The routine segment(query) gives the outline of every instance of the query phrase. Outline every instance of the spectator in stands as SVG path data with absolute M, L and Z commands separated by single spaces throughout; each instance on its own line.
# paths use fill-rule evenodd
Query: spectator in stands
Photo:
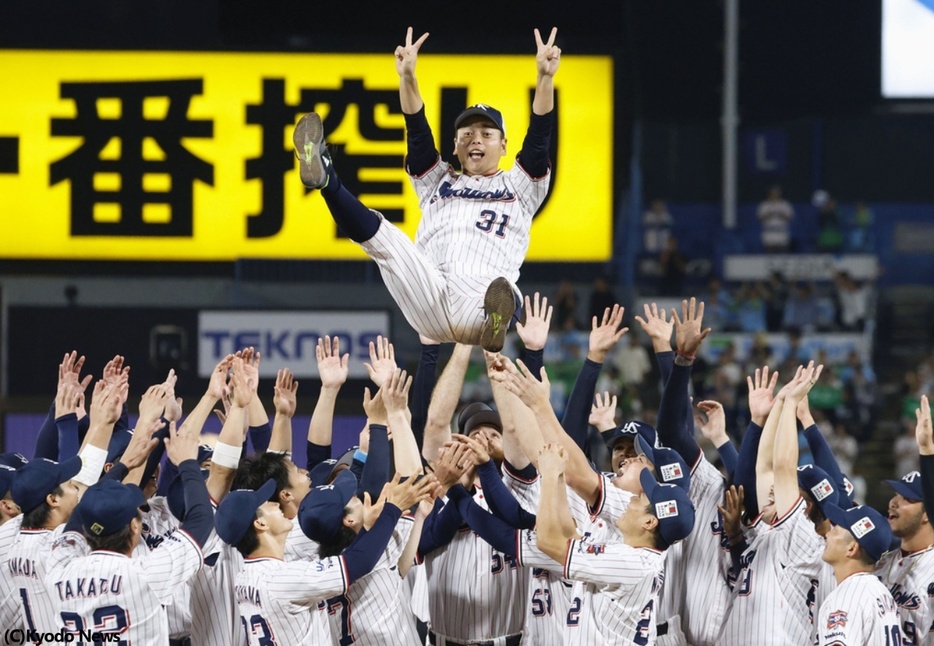
M 824 191 L 824 195 L 816 200 L 819 209 L 818 216 L 818 229 L 817 250 L 825 252 L 839 252 L 843 247 L 843 235 L 841 225 L 841 220 L 838 210 L 836 200 Z
M 781 331 L 785 308 L 789 295 L 789 291 L 783 276 L 780 272 L 774 271 L 771 274 L 768 282 L 766 286 L 767 294 L 765 298 L 765 302 L 766 310 L 765 314 L 766 322 L 766 329 L 770 332 L 777 332 Z
M 595 317 L 599 320 L 602 320 L 603 314 L 608 308 L 612 309 L 618 302 L 614 294 L 606 277 L 601 275 L 596 278 L 594 282 L 594 287 L 590 295 L 587 324 Z
M 757 332 L 766 328 L 765 305 L 766 288 L 760 283 L 747 282 L 742 284 L 737 294 L 735 306 L 735 313 L 740 331 L 745 332 Z
M 611 357 L 611 364 L 618 370 L 620 383 L 623 389 L 634 387 L 638 388 L 652 369 L 652 364 L 648 353 L 644 346 L 639 343 L 637 334 L 629 333 L 628 342 L 618 343 Z
M 896 439 L 894 447 L 895 470 L 894 474 L 897 479 L 912 471 L 918 471 L 920 468 L 920 461 L 916 436 L 916 419 L 906 417 L 902 419 L 902 425 L 905 432 Z
M 721 331 L 730 329 L 733 325 L 733 312 L 734 304 L 732 296 L 723 286 L 719 278 L 713 276 L 708 283 L 708 290 L 704 297 L 705 307 L 705 320 L 712 329 Z
M 566 279 L 561 281 L 555 294 L 552 300 L 552 304 L 554 308 L 554 328 L 560 330 L 579 329 L 580 325 L 577 319 L 578 297 L 573 285 L 569 280 Z
M 662 252 L 667 246 L 667 242 L 671 234 L 673 219 L 667 208 L 666 203 L 661 199 L 656 198 L 651 203 L 649 209 L 644 212 L 642 221 L 644 240 L 644 251 L 653 254 Z
M 726 418 L 726 428 L 735 428 L 735 422 L 737 410 L 738 390 L 741 383 L 745 384 L 743 371 L 736 359 L 734 345 L 730 343 L 721 351 L 711 377 L 711 387 L 712 393 L 710 398 L 718 402 L 723 406 Z
M 782 188 L 778 185 L 774 185 L 769 191 L 766 198 L 758 207 L 757 216 L 761 224 L 762 231 L 761 236 L 763 248 L 768 252 L 777 253 L 783 253 L 791 250 L 791 228 L 790 223 L 794 216 L 794 211 L 790 203 L 782 198 Z
M 838 424 L 833 427 L 833 432 L 827 441 L 839 465 L 842 472 L 847 474 L 851 473 L 858 457 L 859 450 L 857 441 L 852 435 L 848 434 L 842 424 Z M 915 443 L 914 451 L 917 455 L 917 446 Z
M 815 296 L 813 286 L 807 283 L 800 283 L 796 287 L 792 296 L 786 303 L 783 320 L 783 325 L 786 329 L 794 327 L 804 333 L 813 332 L 819 320 L 819 305 Z
M 853 212 L 849 222 L 849 226 L 848 247 L 850 251 L 857 252 L 872 252 L 873 248 L 873 243 L 872 228 L 874 221 L 874 214 L 868 205 L 863 201 L 860 200 L 855 203 Z
M 845 271 L 838 271 L 833 278 L 836 288 L 837 312 L 838 324 L 844 331 L 860 331 L 864 329 L 869 309 L 870 289 L 868 285 L 858 283 Z
M 659 262 L 661 270 L 661 275 L 659 285 L 659 293 L 664 296 L 681 297 L 684 292 L 684 282 L 686 275 L 687 260 L 679 249 L 677 237 L 670 235 L 660 256 Z

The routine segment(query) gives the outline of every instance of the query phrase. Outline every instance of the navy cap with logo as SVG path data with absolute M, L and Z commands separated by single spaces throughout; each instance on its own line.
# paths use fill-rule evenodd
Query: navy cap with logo
M 86 490 L 77 508 L 82 522 L 82 527 L 87 534 L 97 536 L 108 536 L 116 533 L 126 527 L 137 514 L 140 506 L 147 502 L 141 489 L 135 485 L 126 485 L 115 480 L 102 480 Z
M 359 447 L 355 446 L 347 450 L 337 459 L 328 459 L 314 466 L 308 473 L 312 488 L 328 484 L 334 474 L 343 466 L 350 468 L 353 462 L 354 456 Z
M 921 477 L 919 471 L 911 471 L 899 480 L 885 480 L 884 482 L 890 486 L 894 491 L 909 500 L 916 501 L 923 501 L 923 492 L 921 482 Z
M 200 465 L 206 461 L 213 459 L 214 447 L 210 445 L 201 444 L 203 445 L 199 445 L 197 459 L 198 464 Z
M 869 506 L 858 506 L 845 510 L 833 504 L 828 504 L 826 510 L 826 516 L 834 525 L 846 528 L 856 540 L 864 551 L 874 560 L 878 560 L 891 546 L 893 535 L 887 519 L 879 512 Z
M 608 448 L 612 451 L 615 444 L 619 439 L 625 438 L 632 439 L 638 435 L 643 437 L 653 446 L 658 446 L 657 431 L 650 425 L 644 422 L 636 420 L 630 420 L 611 430 L 600 432 Z
M 819 507 L 826 517 L 826 506 L 831 503 L 840 507 L 840 496 L 830 477 L 823 469 L 812 464 L 798 466 L 797 474 L 799 487 L 804 490 Z
M 256 517 L 256 513 L 260 506 L 269 501 L 276 489 L 275 479 L 268 479 L 258 490 L 236 490 L 229 493 L 219 505 L 215 514 L 215 530 L 219 537 L 227 544 L 236 546 L 248 532 Z
M 505 136 L 506 131 L 502 113 L 498 110 L 488 105 L 479 103 L 470 106 L 463 111 L 455 120 L 455 130 L 459 129 L 466 120 L 471 117 L 478 116 L 484 117 L 490 120 Z
M 10 488 L 13 478 L 16 473 L 16 469 L 13 468 L 4 464 L 0 464 L 0 499 L 6 496 Z
M 686 491 L 680 487 L 672 484 L 658 483 L 648 469 L 643 469 L 640 475 L 640 481 L 650 504 L 651 510 L 658 520 L 658 534 L 664 549 L 687 537 L 693 529 L 695 521 L 695 511 Z
M 10 486 L 11 497 L 24 513 L 28 513 L 41 505 L 45 500 L 46 496 L 52 493 L 55 489 L 75 476 L 80 472 L 82 463 L 80 456 L 75 456 L 60 463 L 43 458 L 34 459 L 17 471 Z
M 29 462 L 22 454 L 18 453 L 9 452 L 7 453 L 0 453 L 0 464 L 11 468 L 17 470 Z
M 331 484 L 315 487 L 305 496 L 300 505 L 298 513 L 298 520 L 303 533 L 309 538 L 319 543 L 329 543 L 338 535 L 344 515 L 344 509 L 349 501 L 355 496 L 357 488 L 357 479 L 348 469 L 340 472 Z
M 675 450 L 664 447 L 653 447 L 643 436 L 639 435 L 633 445 L 638 455 L 645 455 L 655 468 L 655 476 L 658 482 L 676 485 L 687 491 L 690 486 L 690 473 L 687 464 Z

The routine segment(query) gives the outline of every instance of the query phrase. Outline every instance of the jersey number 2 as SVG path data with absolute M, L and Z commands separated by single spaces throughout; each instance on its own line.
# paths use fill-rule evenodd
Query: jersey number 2
M 500 215 L 493 211 L 489 210 L 482 210 L 475 227 L 484 232 L 489 233 L 495 229 L 495 234 L 497 237 L 504 238 L 506 229 L 510 220 L 510 216 L 505 214 Z

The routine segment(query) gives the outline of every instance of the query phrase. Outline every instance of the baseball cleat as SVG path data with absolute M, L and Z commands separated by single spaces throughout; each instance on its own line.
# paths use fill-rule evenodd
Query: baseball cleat
M 502 350 L 509 324 L 516 310 L 516 304 L 515 295 L 509 281 L 502 276 L 492 281 L 486 291 L 484 299 L 484 306 L 487 316 L 481 336 L 480 345 L 489 352 L 498 352 Z
M 329 177 L 326 169 L 331 163 L 330 158 L 327 152 L 323 134 L 323 126 L 320 116 L 315 112 L 304 114 L 293 131 L 293 142 L 299 162 L 300 177 L 304 185 L 310 189 L 320 189 L 326 187 Z

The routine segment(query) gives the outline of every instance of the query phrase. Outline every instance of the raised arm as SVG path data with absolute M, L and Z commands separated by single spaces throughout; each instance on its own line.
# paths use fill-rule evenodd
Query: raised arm
M 809 408 L 808 396 L 804 396 L 797 405 L 797 416 L 803 427 L 806 440 L 816 465 L 824 470 L 830 477 L 837 491 L 845 492 L 846 488 L 843 474 L 830 446 L 817 426 Z
M 705 417 L 696 416 L 695 420 L 705 438 L 717 449 L 728 476 L 729 481 L 733 482 L 738 459 L 738 453 L 731 441 L 726 431 L 725 413 L 722 405 L 715 401 L 700 401 L 697 406 Z
M 247 412 L 248 416 L 248 426 L 255 452 L 260 453 L 267 451 L 280 452 L 291 452 L 291 429 L 287 440 L 287 448 L 282 448 L 283 436 L 275 437 L 275 429 L 270 430 L 270 420 L 260 397 L 256 396 L 252 398 Z M 242 350 L 241 354 L 244 361 L 244 369 L 248 375 L 248 379 L 255 379 L 258 384 L 261 353 L 250 347 Z
M 244 370 L 244 362 L 242 358 L 230 358 L 230 377 L 231 405 L 216 443 L 211 468 L 207 482 L 208 492 L 213 500 L 219 504 L 229 491 L 239 463 L 247 413 L 251 400 L 256 397 L 257 379 L 248 371 Z M 182 427 L 182 431 L 189 431 L 187 421 Z M 190 432 L 196 432 L 193 427 Z
M 541 297 L 539 292 L 535 292 L 533 297 L 526 295 L 524 299 L 524 305 L 525 323 L 517 323 L 516 330 L 523 343 L 524 348 L 520 355 L 535 374 L 543 365 L 543 354 L 547 339 L 554 307 L 549 306 L 547 297 Z
M 773 459 L 774 479 L 774 489 L 776 517 L 781 517 L 788 513 L 799 498 L 797 471 L 799 451 L 796 420 L 796 411 L 798 404 L 807 394 L 816 382 L 823 368 L 822 364 L 816 367 L 812 360 L 807 368 L 799 369 L 795 379 L 784 389 L 785 397 L 775 440 Z
M 766 506 L 774 483 L 774 467 L 773 460 L 776 434 L 781 416 L 784 400 L 787 394 L 787 384 L 779 392 L 774 401 L 764 425 L 759 443 L 755 466 L 755 483 L 759 508 Z
M 556 27 L 551 30 L 547 43 L 543 41 L 537 27 L 534 31 L 537 50 L 536 54 L 537 76 L 536 86 L 532 108 L 534 114 L 543 115 L 550 113 L 554 108 L 554 78 L 559 66 L 561 50 L 554 44 L 557 31 Z
M 326 336 L 318 339 L 316 350 L 317 367 L 321 386 L 318 398 L 310 421 L 307 438 L 307 467 L 310 469 L 320 462 L 329 458 L 331 453 L 334 411 L 339 391 L 348 378 L 349 370 L 349 354 L 340 355 L 339 338 Z
M 557 444 L 547 444 L 538 458 L 542 477 L 540 508 L 537 517 L 537 547 L 559 563 L 565 563 L 568 541 L 578 537 L 576 530 L 567 531 L 574 526 L 568 505 L 565 475 L 567 464 L 567 455 L 564 448 Z
M 413 27 L 408 27 L 406 35 L 405 44 L 397 47 L 395 51 L 396 70 L 400 78 L 400 101 L 403 114 L 413 114 L 421 110 L 424 104 L 419 89 L 415 69 L 419 50 L 421 46 L 430 35 L 426 32 L 413 42 Z
M 759 503 L 756 476 L 759 449 L 763 429 L 774 404 L 773 392 L 777 384 L 778 372 L 773 372 L 770 379 L 768 365 L 754 371 L 754 379 L 747 375 L 748 398 L 751 420 L 742 438 L 734 481 L 737 486 L 743 486 L 745 493 L 744 500 L 745 512 L 750 518 L 759 514 Z
M 451 421 L 459 401 L 470 357 L 472 346 L 460 344 L 456 344 L 451 356 L 440 377 L 433 393 L 429 407 L 422 450 L 422 454 L 426 461 L 431 462 L 437 458 L 439 449 L 451 439 Z
M 410 424 L 407 403 L 412 380 L 404 370 L 396 370 L 381 387 L 383 401 L 386 408 L 389 428 L 392 432 L 393 444 L 393 455 L 396 472 L 405 477 L 413 476 L 422 473 L 422 465 L 418 446 Z
M 272 438 L 270 442 L 270 450 L 286 452 L 291 452 L 292 444 L 292 419 L 297 408 L 297 393 L 299 382 L 295 380 L 292 372 L 287 367 L 277 371 L 277 376 L 274 393 L 275 418 L 274 417 Z M 247 379 L 254 379 L 250 371 L 246 371 Z M 248 411 L 252 411 L 253 405 L 251 401 Z M 252 401 L 260 399 L 254 395 Z
M 934 518 L 934 431 L 932 431 L 932 420 L 930 404 L 927 395 L 922 395 L 920 403 L 920 408 L 916 409 L 916 439 L 920 456 L 920 470 L 922 481 L 922 489 L 924 496 L 924 508 L 929 520 Z

